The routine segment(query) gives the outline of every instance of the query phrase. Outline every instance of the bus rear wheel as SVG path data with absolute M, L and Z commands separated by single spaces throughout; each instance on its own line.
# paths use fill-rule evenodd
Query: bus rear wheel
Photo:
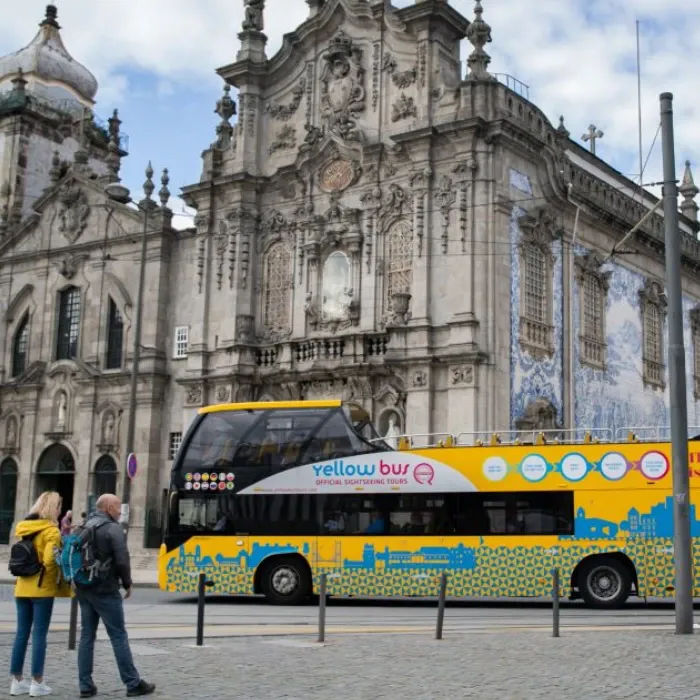
M 292 605 L 301 603 L 311 593 L 311 577 L 307 565 L 302 559 L 295 557 L 280 557 L 264 565 L 260 581 L 262 592 L 271 603 Z
M 578 574 L 578 586 L 580 594 L 589 606 L 597 608 L 616 608 L 621 606 L 629 596 L 631 583 L 631 575 L 624 563 L 612 557 L 596 557 L 583 563 Z

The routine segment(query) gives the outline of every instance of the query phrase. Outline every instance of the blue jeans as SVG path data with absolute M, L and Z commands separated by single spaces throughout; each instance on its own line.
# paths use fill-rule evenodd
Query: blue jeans
M 22 676 L 25 657 L 30 634 L 32 631 L 32 659 L 31 676 L 40 679 L 43 675 L 47 644 L 47 637 L 54 601 L 52 597 L 33 598 L 15 597 L 17 612 L 17 630 L 12 651 L 10 673 L 16 676 Z
M 94 645 L 98 623 L 101 618 L 111 642 L 121 679 L 129 691 L 139 685 L 140 677 L 134 665 L 125 625 L 122 599 L 120 593 L 97 594 L 85 589 L 79 589 L 77 595 L 81 612 L 81 633 L 78 654 L 79 687 L 81 691 L 91 690 L 95 685 L 92 679 L 94 651 Z

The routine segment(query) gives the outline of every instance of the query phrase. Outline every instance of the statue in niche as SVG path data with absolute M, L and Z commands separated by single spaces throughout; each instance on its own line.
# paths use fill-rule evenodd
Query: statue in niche
M 57 406 L 57 413 L 56 426 L 60 432 L 66 428 L 67 401 L 67 398 L 65 392 L 60 392 L 59 394 Z
M 12 416 L 10 416 L 7 421 L 6 440 L 6 446 L 10 448 L 15 447 L 17 439 L 17 434 L 16 419 Z
M 382 432 L 385 442 L 393 449 L 398 449 L 398 439 L 401 434 L 400 423 L 400 419 L 398 415 L 395 411 L 391 410 L 384 413 L 381 418 L 382 426 Z
M 114 426 L 115 422 L 114 415 L 110 412 L 108 412 L 105 417 L 103 428 L 103 433 L 102 440 L 103 444 L 108 445 L 112 445 L 114 436 Z
M 321 113 L 329 130 L 344 140 L 351 141 L 360 141 L 360 135 L 355 118 L 357 114 L 365 109 L 365 90 L 363 84 L 364 71 L 360 64 L 361 51 L 353 46 L 351 38 L 341 30 L 331 41 L 324 57 L 325 63 L 321 75 Z
M 242 25 L 242 30 L 262 31 L 263 27 L 263 20 L 264 0 L 245 0 L 245 16 Z
M 312 292 L 308 291 L 306 294 L 304 308 L 307 319 L 311 328 L 315 329 L 319 321 L 319 316 L 317 304 L 314 302 Z

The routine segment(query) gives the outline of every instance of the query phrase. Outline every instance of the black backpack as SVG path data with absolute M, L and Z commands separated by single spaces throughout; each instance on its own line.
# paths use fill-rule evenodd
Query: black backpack
M 36 548 L 33 542 L 34 538 L 40 533 L 36 532 L 32 534 L 22 537 L 20 540 L 13 544 L 10 550 L 9 567 L 10 573 L 15 576 L 22 577 L 34 576 L 39 573 L 38 587 L 41 586 L 45 569 L 43 564 L 40 562 Z

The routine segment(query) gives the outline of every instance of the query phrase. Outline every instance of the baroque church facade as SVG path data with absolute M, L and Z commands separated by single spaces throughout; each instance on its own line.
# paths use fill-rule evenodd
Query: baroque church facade
M 267 58 L 263 0 L 247 0 L 236 61 L 217 70 L 225 84 L 214 141 L 204 150 L 201 180 L 183 189 L 183 199 L 197 211 L 192 230 L 173 230 L 165 172 L 158 197 L 134 204 L 117 176 L 127 145 L 116 114 L 102 127 L 92 115 L 95 79 L 69 56 L 61 42 L 55 11 L 50 8 L 34 43 L 0 62 L 0 424 L 0 507 L 8 523 L 42 487 L 60 487 L 80 511 L 89 494 L 122 489 L 141 230 L 147 228 L 146 280 L 137 395 L 135 450 L 140 465 L 131 494 L 133 545 L 150 544 L 173 456 L 196 410 L 205 404 L 257 400 L 340 398 L 366 409 L 381 433 L 449 434 L 555 427 L 621 430 L 625 426 L 668 424 L 663 217 L 654 211 L 623 245 L 624 255 L 610 253 L 658 200 L 571 139 L 562 119 L 556 126 L 528 99 L 525 85 L 490 73 L 486 46 L 492 36 L 479 1 L 470 22 L 444 0 L 422 0 L 399 10 L 384 0 L 308 0 L 308 20 L 284 37 L 280 51 Z M 689 165 L 683 174 L 680 225 L 690 424 L 697 423 L 700 393 L 700 248 L 695 187 Z M 466 38 L 473 47 L 464 67 L 459 44 Z

